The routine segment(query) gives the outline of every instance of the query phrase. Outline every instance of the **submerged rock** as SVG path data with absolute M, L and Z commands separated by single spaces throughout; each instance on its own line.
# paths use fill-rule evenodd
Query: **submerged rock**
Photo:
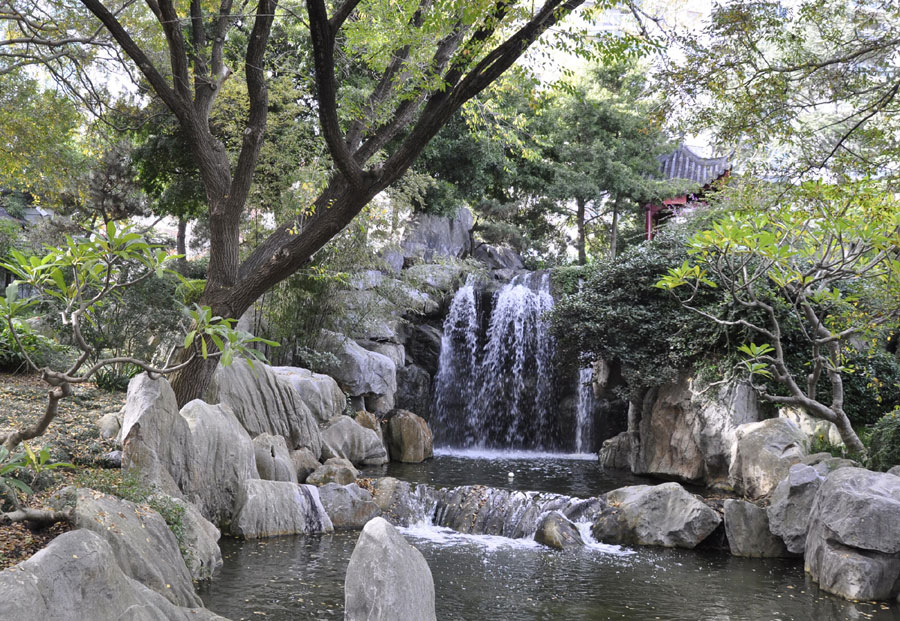
M 0 619 L 7 621 L 23 621 L 36 618 L 42 621 L 105 620 L 228 621 L 201 607 L 198 599 L 195 607 L 180 607 L 161 594 L 129 576 L 120 566 L 120 559 L 108 541 L 98 534 L 82 528 L 60 535 L 37 554 L 8 571 L 0 572 Z
M 333 526 L 319 499 L 317 488 L 311 485 L 299 485 L 294 483 L 278 481 L 265 481 L 256 479 L 245 481 L 237 500 L 234 516 L 231 523 L 231 533 L 236 536 L 248 539 L 285 535 L 333 532 Z
M 784 418 L 774 418 L 755 423 L 741 425 L 736 431 L 737 442 L 734 460 L 729 471 L 734 490 L 751 498 L 760 498 L 769 494 L 787 474 L 792 465 L 801 461 L 807 454 L 807 436 L 798 429 L 794 423 Z
M 326 429 L 321 433 L 326 448 L 322 451 L 324 457 L 338 457 L 346 459 L 355 465 L 381 465 L 388 462 L 388 456 L 384 446 L 375 431 L 362 426 L 352 418 L 348 416 L 341 415 L 331 420 Z
M 781 538 L 790 552 L 800 554 L 804 553 L 809 523 L 810 513 L 817 491 L 825 479 L 816 468 L 802 464 L 794 464 L 790 469 L 787 477 L 779 483 L 771 497 L 767 515 L 771 532 Z
M 387 442 L 390 454 L 392 460 L 408 463 L 419 463 L 433 456 L 433 437 L 432 432 L 425 420 L 413 413 L 405 410 L 394 410 L 387 423 Z
M 345 584 L 345 621 L 393 621 L 397 620 L 436 621 L 434 584 L 430 569 L 422 554 L 407 542 L 390 523 L 381 518 L 374 518 L 366 524 L 353 551 L 347 569 Z
M 355 484 L 341 485 L 334 483 L 329 483 L 319 487 L 319 496 L 325 510 L 331 520 L 335 530 L 354 530 L 361 529 L 370 519 L 381 515 L 381 510 L 375 502 L 371 493 Z
M 780 537 L 771 534 L 768 517 L 765 509 L 753 503 L 736 499 L 727 499 L 724 503 L 724 522 L 730 551 L 733 556 L 756 558 L 784 557 L 791 556 Z
M 816 495 L 810 515 L 810 524 L 806 542 L 805 569 L 823 590 L 853 600 L 894 600 L 900 593 L 900 478 L 859 468 L 841 468 L 829 474 Z
M 552 548 L 563 549 L 583 546 L 584 542 L 576 526 L 558 511 L 551 511 L 541 520 L 534 535 L 535 541 Z
M 592 531 L 596 540 L 608 543 L 632 545 L 655 545 L 667 547 L 693 548 L 705 540 L 721 524 L 721 519 L 715 511 L 682 488 L 679 484 L 673 482 L 653 486 L 643 485 L 625 487 L 609 492 L 606 497 L 608 505 L 595 520 Z

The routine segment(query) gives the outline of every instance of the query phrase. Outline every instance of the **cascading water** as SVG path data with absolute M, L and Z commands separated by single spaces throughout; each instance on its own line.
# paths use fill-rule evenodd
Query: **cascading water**
M 449 446 L 491 448 L 522 448 L 548 450 L 559 448 L 558 424 L 553 411 L 555 392 L 554 361 L 555 347 L 546 316 L 553 306 L 548 273 L 534 273 L 517 277 L 495 294 L 487 329 L 483 336 L 475 285 L 471 280 L 457 292 L 444 325 L 438 373 L 435 382 L 435 413 L 441 441 Z
M 575 451 L 578 453 L 591 452 L 593 442 L 593 416 L 595 403 L 592 383 L 593 379 L 593 368 L 589 366 L 581 369 L 579 373 L 578 386 L 578 397 L 576 413 L 575 446 Z

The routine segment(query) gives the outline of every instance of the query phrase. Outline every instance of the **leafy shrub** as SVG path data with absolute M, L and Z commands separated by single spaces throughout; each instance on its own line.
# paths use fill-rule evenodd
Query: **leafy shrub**
M 102 368 L 93 375 L 93 380 L 98 388 L 111 392 L 125 392 L 131 379 L 141 371 L 140 367 L 132 364 L 128 364 L 121 366 L 110 366 Z
M 897 408 L 880 418 L 874 426 L 870 438 L 868 465 L 873 470 L 885 471 L 896 465 L 900 465 L 900 408 Z
M 38 367 L 47 365 L 59 348 L 52 340 L 32 330 L 28 324 L 22 321 L 14 320 L 15 331 L 22 346 Z M 25 356 L 19 347 L 8 325 L 3 325 L 0 329 L 0 371 L 11 373 L 24 372 L 29 370 Z

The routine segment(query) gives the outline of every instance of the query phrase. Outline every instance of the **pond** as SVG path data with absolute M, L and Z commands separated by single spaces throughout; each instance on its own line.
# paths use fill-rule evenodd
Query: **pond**
M 629 549 L 595 543 L 574 551 L 553 551 L 530 541 L 463 534 L 425 524 L 400 530 L 425 556 L 434 577 L 438 620 L 465 620 L 502 619 L 511 621 L 624 619 L 629 620 L 789 621 L 867 619 L 900 621 L 898 606 L 850 602 L 822 593 L 804 574 L 801 561 L 776 559 L 750 560 L 712 551 L 688 551 L 646 547 Z M 221 541 L 225 565 L 212 582 L 203 586 L 200 594 L 208 608 L 232 619 L 343 619 L 343 579 L 358 532 L 322 536 L 288 537 L 253 542 Z M 487 459 L 477 453 L 443 452 L 432 461 L 418 465 L 391 464 L 386 470 L 391 476 L 439 486 L 474 483 L 586 496 L 640 481 L 612 477 L 598 469 L 595 460 L 572 456 L 508 453 Z

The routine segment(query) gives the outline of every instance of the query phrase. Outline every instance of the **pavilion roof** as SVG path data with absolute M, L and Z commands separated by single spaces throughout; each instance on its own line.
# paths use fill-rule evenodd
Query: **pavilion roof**
M 660 171 L 665 179 L 685 179 L 695 182 L 701 187 L 709 184 L 719 178 L 732 167 L 730 155 L 716 158 L 703 158 L 692 151 L 688 146 L 682 144 L 672 153 L 666 154 L 658 157 L 660 164 Z

